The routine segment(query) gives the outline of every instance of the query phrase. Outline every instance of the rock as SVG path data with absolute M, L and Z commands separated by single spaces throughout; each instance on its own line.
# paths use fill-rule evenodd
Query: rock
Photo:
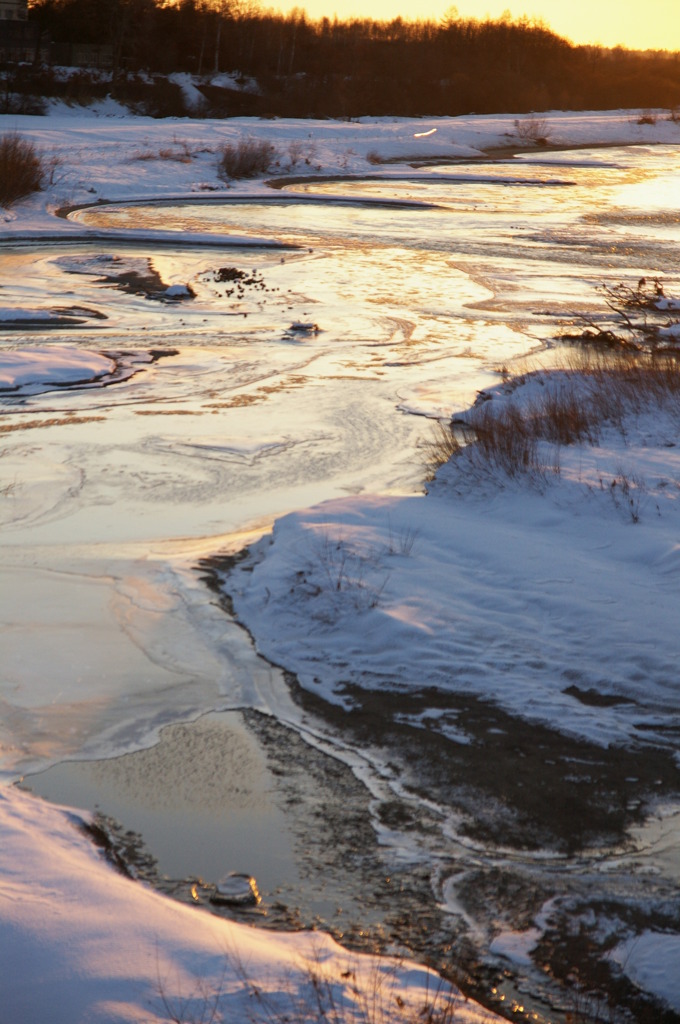
M 316 323 L 310 322 L 294 321 L 288 329 L 288 332 L 299 334 L 319 334 L 320 329 Z
M 232 872 L 221 879 L 217 884 L 214 892 L 210 898 L 213 903 L 236 905 L 256 905 L 261 901 L 255 878 L 246 874 Z

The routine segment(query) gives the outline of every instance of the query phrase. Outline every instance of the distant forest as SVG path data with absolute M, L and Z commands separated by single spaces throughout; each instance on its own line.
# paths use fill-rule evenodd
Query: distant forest
M 680 106 L 680 53 L 574 46 L 534 19 L 462 20 L 454 9 L 440 21 L 309 20 L 301 9 L 282 16 L 247 0 L 181 0 L 177 4 L 151 0 L 35 0 L 29 8 L 29 22 L 36 27 L 43 47 L 49 44 L 52 63 L 67 63 L 76 46 L 83 52 L 87 43 L 107 67 L 122 101 L 138 91 L 140 104 L 156 115 L 185 112 L 180 87 L 153 77 L 183 71 L 196 76 L 205 99 L 202 111 L 206 116 L 253 115 L 352 117 L 364 115 L 456 115 L 468 113 L 521 112 L 562 109 L 662 108 L 677 111 Z M 258 89 L 229 90 L 209 83 L 216 72 L 233 72 L 242 82 L 255 80 Z M 95 88 L 83 72 L 81 88 Z M 50 92 L 46 78 L 42 94 Z

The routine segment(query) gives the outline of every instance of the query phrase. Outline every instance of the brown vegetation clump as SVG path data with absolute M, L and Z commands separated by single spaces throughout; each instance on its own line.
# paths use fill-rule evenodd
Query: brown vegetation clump
M 32 143 L 15 133 L 0 136 L 0 206 L 8 206 L 42 188 L 45 171 L 44 162 Z
M 250 138 L 244 138 L 233 144 L 227 144 L 222 151 L 218 165 L 218 172 L 222 178 L 229 180 L 257 177 L 267 172 L 276 158 L 276 149 L 269 141 Z
M 543 118 L 538 118 L 533 113 L 521 120 L 516 119 L 514 122 L 515 129 L 518 136 L 521 140 L 535 143 L 537 145 L 547 145 L 549 140 L 550 130 L 547 121 Z
M 626 415 L 638 413 L 652 406 L 676 405 L 680 417 L 680 354 L 676 351 L 636 353 L 628 351 L 584 354 L 581 359 L 560 370 L 552 371 L 553 382 L 540 397 L 521 402 L 511 399 L 481 401 L 460 420 L 449 426 L 440 426 L 431 447 L 431 464 L 435 467 L 464 452 L 477 467 L 482 465 L 499 469 L 511 478 L 525 473 L 540 478 L 551 472 L 559 472 L 558 450 L 560 446 L 584 442 L 596 443 L 602 428 L 606 423 L 623 429 Z M 552 447 L 552 456 L 540 447 L 543 441 Z

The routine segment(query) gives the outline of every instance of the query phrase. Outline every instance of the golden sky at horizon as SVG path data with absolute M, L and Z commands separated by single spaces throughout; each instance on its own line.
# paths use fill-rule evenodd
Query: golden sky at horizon
M 462 18 L 497 18 L 508 10 L 514 20 L 525 15 L 540 18 L 551 30 L 577 44 L 591 43 L 609 47 L 619 45 L 635 49 L 666 49 L 680 51 L 680 0 L 558 0 L 460 0 L 455 5 Z M 337 14 L 338 18 L 367 17 L 377 20 L 389 19 L 398 16 L 414 20 L 420 18 L 441 19 L 450 5 L 447 0 L 330 0 L 265 0 L 264 6 L 288 12 L 293 7 L 303 8 L 311 18 L 332 17 Z

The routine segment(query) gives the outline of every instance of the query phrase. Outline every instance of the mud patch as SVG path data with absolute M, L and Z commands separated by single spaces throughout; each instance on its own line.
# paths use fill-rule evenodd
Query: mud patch
M 534 951 L 534 959 L 542 968 L 580 994 L 583 1011 L 588 1010 L 591 1019 L 633 1020 L 642 1024 L 680 1024 L 680 1015 L 640 990 L 628 978 L 611 954 L 618 944 L 641 934 L 646 930 L 677 933 L 680 929 L 680 900 L 676 893 L 669 893 L 662 899 L 646 901 L 635 898 L 624 900 L 595 900 L 587 903 L 577 899 L 566 899 L 558 902 L 550 916 L 549 925 Z
M 597 707 L 611 707 L 635 703 L 633 700 L 624 696 L 615 694 L 607 694 L 593 688 L 582 689 L 575 685 L 571 685 L 562 692 L 574 697 L 586 706 Z
M 416 692 L 374 691 L 347 684 L 342 694 L 352 702 L 350 710 L 331 705 L 300 687 L 295 677 L 287 677 L 297 701 L 358 745 L 378 750 L 380 760 L 393 765 L 402 782 L 416 797 L 432 799 L 462 815 L 462 833 L 484 843 L 524 850 L 553 850 L 570 856 L 593 845 L 611 845 L 621 842 L 632 825 L 641 822 L 657 799 L 680 794 L 680 775 L 673 752 L 649 746 L 603 748 L 584 740 L 568 737 L 546 726 L 516 718 L 491 702 L 466 694 L 455 694 L 430 688 Z M 460 742 L 446 735 L 447 730 L 465 740 Z

